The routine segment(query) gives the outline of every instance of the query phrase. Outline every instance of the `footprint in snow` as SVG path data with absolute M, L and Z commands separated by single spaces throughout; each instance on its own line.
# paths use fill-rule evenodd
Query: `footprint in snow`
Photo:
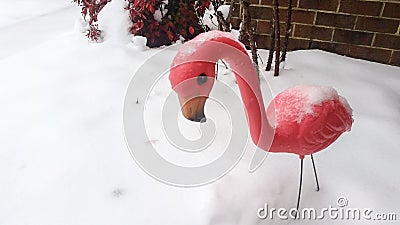
M 116 198 L 117 198 L 121 197 L 124 193 L 122 189 L 116 189 L 112 191 L 112 196 Z

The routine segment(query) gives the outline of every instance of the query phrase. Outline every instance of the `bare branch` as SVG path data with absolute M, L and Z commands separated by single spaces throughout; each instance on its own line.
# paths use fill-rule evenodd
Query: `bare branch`
M 279 9 L 279 2 L 278 0 L 274 0 L 274 5 L 273 7 L 274 15 L 275 39 L 275 61 L 274 76 L 279 76 L 280 54 L 280 28 Z
M 292 8 L 293 0 L 288 0 L 287 18 L 286 25 L 285 41 L 284 43 L 283 50 L 282 54 L 281 61 L 285 61 L 286 59 L 286 55 L 288 47 L 290 32 L 291 34 L 291 28 L 292 12 Z
M 267 63 L 266 67 L 266 71 L 270 71 L 272 66 L 273 55 L 275 48 L 274 50 L 275 34 L 275 27 L 273 23 L 271 25 L 271 36 L 270 43 L 269 54 Z
M 244 38 L 247 37 L 249 41 L 250 48 L 251 50 L 253 63 L 258 66 L 258 61 L 256 45 L 255 40 L 255 33 L 254 28 L 251 23 L 251 16 L 249 12 L 249 7 L 250 3 L 248 1 L 244 0 L 240 0 L 240 4 L 241 4 L 243 10 L 242 19 L 242 25 L 240 33 L 240 39 L 243 43 Z

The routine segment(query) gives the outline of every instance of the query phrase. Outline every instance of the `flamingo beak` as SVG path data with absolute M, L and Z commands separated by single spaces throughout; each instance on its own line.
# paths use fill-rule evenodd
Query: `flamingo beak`
M 184 117 L 189 120 L 196 122 L 200 122 L 201 123 L 206 122 L 206 118 L 204 112 L 204 106 L 207 99 L 207 97 L 203 96 L 198 96 L 193 98 L 187 99 L 179 97 L 179 101 L 181 106 L 181 110 Z

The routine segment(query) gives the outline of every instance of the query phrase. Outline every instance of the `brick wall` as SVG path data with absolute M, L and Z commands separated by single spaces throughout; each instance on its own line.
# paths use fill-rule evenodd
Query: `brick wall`
M 290 36 L 289 50 L 306 49 L 320 49 L 352 57 L 359 58 L 382 63 L 400 66 L 400 0 L 293 0 L 293 11 L 292 18 L 293 24 Z M 258 48 L 268 48 L 270 40 L 272 16 L 272 0 L 250 0 L 251 6 L 250 8 L 257 34 L 256 39 Z M 285 23 L 287 16 L 287 0 L 279 0 L 280 5 L 281 33 L 283 36 L 285 29 Z M 239 17 L 241 12 L 239 4 L 235 4 L 232 20 L 233 27 L 238 28 L 240 21 Z

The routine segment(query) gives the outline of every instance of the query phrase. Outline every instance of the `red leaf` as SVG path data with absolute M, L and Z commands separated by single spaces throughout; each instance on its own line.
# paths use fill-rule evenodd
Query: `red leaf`
M 195 31 L 193 27 L 191 26 L 190 25 L 188 29 L 190 34 L 193 35 Z
M 173 36 L 172 32 L 168 31 L 167 34 L 167 35 L 170 41 L 173 41 L 174 38 L 174 34 Z

